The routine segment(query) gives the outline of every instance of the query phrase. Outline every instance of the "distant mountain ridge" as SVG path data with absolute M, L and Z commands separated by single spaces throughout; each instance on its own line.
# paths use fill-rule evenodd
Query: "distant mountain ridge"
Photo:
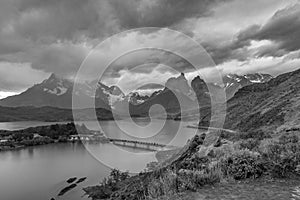
M 42 107 L 48 106 L 52 107 L 63 108 L 72 108 L 72 100 L 73 86 L 73 82 L 67 79 L 61 78 L 54 74 L 52 74 L 49 78 L 40 83 L 33 86 L 28 89 L 20 94 L 13 96 L 8 97 L 0 100 L 0 106 L 15 107 L 27 106 Z M 115 94 L 114 88 L 106 86 L 102 84 L 94 85 L 92 81 L 91 83 L 85 83 L 81 84 L 79 88 L 75 91 L 75 95 L 79 96 L 83 102 L 87 101 L 91 101 L 95 98 L 96 107 L 104 108 L 109 110 L 111 109 L 107 98 L 107 94 L 110 93 Z M 93 87 L 97 87 L 96 97 L 93 93 Z
M 270 75 L 268 74 L 256 73 L 254 74 L 239 75 L 233 74 L 229 74 L 223 77 L 224 87 L 226 92 L 227 98 L 228 99 L 232 98 L 234 95 L 238 90 L 239 89 L 245 86 L 250 85 L 254 83 L 264 83 L 270 81 L 273 77 Z
M 114 110 L 119 113 L 125 112 L 129 107 L 132 114 L 136 115 L 148 113 L 151 106 L 155 104 L 160 104 L 169 112 L 174 113 L 179 112 L 180 108 L 184 110 L 194 109 L 198 106 L 206 106 L 210 104 L 210 96 L 207 85 L 200 77 L 195 77 L 189 86 L 189 84 L 183 73 L 177 77 L 173 77 L 167 80 L 164 89 L 159 90 L 148 96 L 142 96 L 137 92 L 133 92 L 126 95 L 122 92 L 120 88 L 116 86 L 107 86 L 101 82 L 93 81 L 80 84 L 75 93 L 82 102 L 91 102 L 95 99 L 95 106 L 109 110 Z M 24 92 L 18 95 L 8 97 L 0 100 L 0 106 L 13 107 L 31 106 L 38 107 L 43 107 L 47 106 L 68 109 L 72 108 L 72 102 L 73 82 L 67 79 L 61 78 L 52 73 L 50 77 L 42 82 L 31 87 Z M 223 77 L 224 85 L 217 85 L 209 83 L 212 86 L 225 91 L 228 99 L 241 87 L 255 83 L 265 82 L 271 79 L 272 76 L 265 74 L 250 74 L 242 76 L 230 74 Z M 94 95 L 93 92 L 96 88 L 96 92 Z

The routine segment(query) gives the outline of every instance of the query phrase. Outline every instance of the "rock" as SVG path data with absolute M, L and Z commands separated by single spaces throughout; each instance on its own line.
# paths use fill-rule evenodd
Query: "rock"
M 210 146 L 201 146 L 201 147 L 197 153 L 196 153 L 199 158 L 203 158 L 209 156 L 207 155 L 211 155 L 211 151 L 213 150 L 214 146 L 212 145 Z
M 231 154 L 234 150 L 235 146 L 233 142 L 223 139 L 218 142 L 219 145 L 201 146 L 201 147 L 197 153 L 197 156 L 201 158 L 209 156 L 209 157 L 214 158 L 219 158 L 225 155 Z
M 60 196 L 64 195 L 64 194 L 77 186 L 77 184 L 72 184 L 64 188 L 59 192 L 58 196 Z
M 74 177 L 73 178 L 69 178 L 67 181 L 67 183 L 72 183 L 78 178 Z
M 222 131 L 216 130 L 212 131 L 209 131 L 206 135 L 203 145 L 207 147 L 212 145 L 215 146 L 218 142 L 220 138 L 221 132 Z
M 78 179 L 76 183 L 77 184 L 82 182 L 86 180 L 87 178 L 88 177 L 85 177 Z

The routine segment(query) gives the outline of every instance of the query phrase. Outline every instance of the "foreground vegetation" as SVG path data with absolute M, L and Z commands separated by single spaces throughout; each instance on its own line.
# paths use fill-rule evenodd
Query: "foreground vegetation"
M 88 195 L 94 199 L 168 199 L 187 192 L 194 192 L 206 185 L 211 185 L 220 182 L 250 180 L 261 178 L 297 178 L 300 174 L 300 129 L 289 129 L 277 134 L 271 135 L 260 132 L 242 133 L 238 134 L 232 133 L 226 133 L 220 134 L 219 140 L 212 146 L 204 147 L 203 144 L 206 135 L 195 136 L 179 154 L 167 165 L 158 165 L 153 171 L 143 172 L 135 176 L 129 177 L 128 174 L 113 170 L 110 176 L 97 186 L 89 187 L 84 189 Z

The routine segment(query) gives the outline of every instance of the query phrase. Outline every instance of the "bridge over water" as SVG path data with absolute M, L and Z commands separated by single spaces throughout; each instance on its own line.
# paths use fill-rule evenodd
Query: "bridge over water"
M 176 148 L 173 146 L 152 142 L 148 142 L 132 140 L 119 139 L 109 138 L 104 137 L 106 136 L 100 135 L 91 135 L 85 134 L 83 135 L 72 135 L 69 137 L 69 141 L 75 142 L 76 141 L 90 142 L 97 141 L 109 142 L 115 145 L 132 148 L 145 150 L 150 151 L 157 151 L 165 149 L 169 149 Z
M 152 151 L 156 151 L 161 150 L 167 148 L 171 148 L 173 147 L 168 145 L 162 144 L 161 144 L 153 142 L 133 141 L 135 140 L 116 139 L 108 138 L 109 141 L 114 144 L 117 145 L 121 146 L 134 148 L 147 150 Z

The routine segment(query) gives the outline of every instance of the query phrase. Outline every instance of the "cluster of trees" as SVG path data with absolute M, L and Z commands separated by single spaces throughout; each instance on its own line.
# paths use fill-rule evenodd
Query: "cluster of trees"
M 18 146 L 30 146 L 46 144 L 52 143 L 55 141 L 66 142 L 69 136 L 78 134 L 78 130 L 80 134 L 84 133 L 88 133 L 91 131 L 85 127 L 85 125 L 78 126 L 73 123 L 69 123 L 65 124 L 56 124 L 47 126 L 31 127 L 26 129 L 13 131 L 0 130 L 0 138 L 9 138 L 7 142 L 1 143 L 2 149 L 12 149 Z M 38 137 L 35 137 L 35 134 L 38 134 Z

